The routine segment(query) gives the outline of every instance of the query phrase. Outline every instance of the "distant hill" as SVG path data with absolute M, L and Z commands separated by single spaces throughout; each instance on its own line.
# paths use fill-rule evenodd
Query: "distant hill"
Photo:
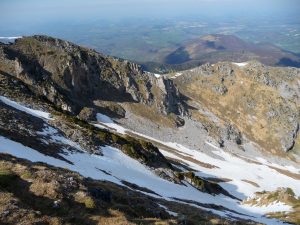
M 269 43 L 253 43 L 247 42 L 233 35 L 224 35 L 218 34 L 216 35 L 207 35 L 187 42 L 183 44 L 175 50 L 166 55 L 159 63 L 145 63 L 143 64 L 145 68 L 151 71 L 158 72 L 159 68 L 163 71 L 188 69 L 207 63 L 214 63 L 222 61 L 241 62 L 252 60 L 256 60 L 266 65 L 275 66 L 285 66 L 300 67 L 300 58 L 299 54 L 294 53 L 284 50 L 277 46 Z

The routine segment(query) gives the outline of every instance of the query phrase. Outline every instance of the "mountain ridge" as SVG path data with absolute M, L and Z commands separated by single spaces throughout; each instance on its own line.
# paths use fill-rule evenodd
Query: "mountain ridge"
M 35 167 L 37 162 L 43 162 L 48 167 L 66 168 L 71 171 L 79 173 L 82 179 L 90 178 L 95 185 L 103 188 L 102 180 L 114 183 L 113 190 L 118 185 L 129 189 L 142 194 L 141 198 L 152 213 L 143 210 L 139 213 L 131 214 L 121 208 L 133 199 L 125 197 L 127 192 L 121 192 L 120 196 L 112 196 L 124 199 L 125 203 L 118 203 L 122 212 L 128 213 L 127 217 L 133 223 L 161 210 L 153 211 L 153 198 L 161 201 L 174 212 L 171 218 L 156 214 L 158 220 L 162 219 L 167 224 L 198 224 L 204 221 L 209 224 L 228 223 L 250 223 L 283 224 L 279 221 L 265 217 L 270 215 L 281 220 L 295 223 L 299 209 L 297 200 L 299 179 L 298 155 L 299 139 L 298 130 L 294 136 L 293 126 L 299 119 L 297 108 L 299 97 L 297 80 L 300 75 L 300 70 L 295 68 L 268 67 L 255 61 L 242 63 L 220 62 L 213 65 L 207 64 L 190 70 L 161 75 L 145 72 L 136 64 L 116 59 L 75 45 L 69 42 L 45 36 L 34 36 L 18 39 L 15 43 L 0 46 L 0 152 L 32 162 L 20 162 L 28 168 Z M 278 188 L 290 188 L 295 192 L 293 200 L 276 202 L 276 198 L 266 202 L 258 202 L 258 206 L 250 204 L 258 199 L 253 197 L 259 192 L 266 191 L 265 196 L 273 196 Z M 20 172 L 10 164 L 11 156 L 1 155 L 4 159 L 0 165 L 0 181 L 13 178 L 17 183 L 28 182 L 27 178 L 15 178 L 21 176 Z M 213 214 L 192 215 L 187 211 L 177 209 L 186 206 L 209 211 Z M 267 102 L 276 111 L 270 114 L 273 119 L 269 121 L 262 107 L 252 107 Z M 101 196 L 84 191 L 84 195 L 94 202 L 96 209 L 101 205 Z M 280 141 L 268 142 L 269 136 L 287 140 L 287 147 L 292 143 L 292 149 L 286 149 Z M 86 218 L 100 216 L 84 210 Z M 284 214 L 275 214 L 279 209 L 284 211 L 291 217 L 285 218 Z M 16 194 L 10 185 L 6 192 Z M 247 130 L 249 126 L 255 128 L 254 133 Z M 83 205 L 82 198 L 74 199 Z M 236 116 L 237 109 L 243 116 Z M 277 151 L 272 151 L 267 146 L 271 146 Z M 278 129 L 289 133 L 278 133 Z M 249 86 L 252 91 L 244 92 Z M 65 204 L 64 198 L 57 198 Z M 258 129 L 262 122 L 265 127 Z M 270 132 L 263 136 L 267 128 Z M 148 201 L 144 195 L 152 197 Z M 181 205 L 173 205 L 173 200 Z M 54 208 L 53 215 L 58 215 Z M 9 171 L 5 170 L 9 163 Z M 279 179 L 271 179 L 274 175 Z M 154 220 L 148 224 L 156 224 Z M 6 203 L 0 207 L 7 207 Z
M 274 44 L 266 43 L 253 43 L 245 41 L 238 37 L 233 35 L 212 34 L 189 40 L 182 44 L 176 49 L 164 56 L 160 57 L 160 59 L 154 62 L 142 63 L 145 69 L 152 71 L 159 71 L 160 69 L 168 71 L 175 70 L 185 70 L 202 65 L 206 63 L 214 63 L 223 61 L 240 62 L 256 60 L 266 65 L 275 66 L 285 66 L 300 67 L 300 59 L 298 54 L 282 49 Z

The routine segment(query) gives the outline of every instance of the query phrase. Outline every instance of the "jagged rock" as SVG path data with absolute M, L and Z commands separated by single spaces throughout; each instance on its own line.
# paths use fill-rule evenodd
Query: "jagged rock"
M 285 136 L 281 139 L 281 143 L 283 150 L 287 152 L 288 151 L 292 149 L 293 149 L 293 148 L 295 144 L 295 140 L 298 134 L 299 130 L 299 123 L 296 123 L 295 126 L 294 130 L 288 130 Z
M 218 93 L 222 95 L 225 95 L 228 91 L 227 87 L 223 85 L 218 86 L 214 87 L 214 90 Z
M 59 108 L 77 115 L 83 107 L 94 107 L 94 101 L 129 102 L 135 102 L 156 107 L 158 112 L 166 114 L 171 113 L 180 114 L 184 114 L 186 110 L 180 95 L 172 81 L 166 78 L 157 79 L 154 75 L 145 72 L 136 64 L 126 61 L 119 60 L 115 58 L 105 56 L 93 50 L 80 47 L 69 42 L 45 36 L 34 36 L 18 39 L 13 45 L 0 45 L 0 67 L 9 68 L 5 72 L 10 75 L 16 77 L 29 85 L 32 90 L 37 94 L 45 97 Z M 117 114 L 125 114 L 119 111 Z
M 222 137 L 227 140 L 234 141 L 236 144 L 241 145 L 242 143 L 242 135 L 240 131 L 232 125 L 230 124 L 226 124 L 224 129 L 222 131 Z
M 176 117 L 176 121 L 175 119 L 176 125 L 177 127 L 181 127 L 185 125 L 185 120 L 184 119 L 180 117 Z
M 300 119 L 299 109 L 300 99 L 299 83 L 300 74 L 300 70 L 296 68 L 270 67 L 262 64 L 256 61 L 251 61 L 237 65 L 230 62 L 222 62 L 211 65 L 207 64 L 191 70 L 183 71 L 181 75 L 173 79 L 180 92 L 189 98 L 192 105 L 202 105 L 218 117 L 222 122 L 211 121 L 207 115 L 198 116 L 194 118 L 205 124 L 213 124 L 214 129 L 210 129 L 209 133 L 217 139 L 218 143 L 222 146 L 224 140 L 231 140 L 239 144 L 243 141 L 242 136 L 257 143 L 267 151 L 277 152 L 282 151 L 288 151 L 296 146 L 298 150 L 299 143 L 295 124 L 299 123 Z M 231 124 L 233 126 L 228 126 L 225 124 Z
M 78 116 L 79 119 L 86 121 L 95 121 L 96 119 L 96 117 L 97 111 L 93 108 L 84 107 L 80 112 Z

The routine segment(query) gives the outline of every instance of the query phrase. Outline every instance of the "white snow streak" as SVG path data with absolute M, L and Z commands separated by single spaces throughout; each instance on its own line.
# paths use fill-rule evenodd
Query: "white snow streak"
M 106 126 L 113 129 L 115 129 L 118 133 L 125 134 L 126 130 L 126 129 L 121 126 L 117 124 L 109 117 L 103 114 L 97 113 L 96 117 L 98 122 L 101 123 L 99 124 L 92 124 L 95 126 L 101 128 L 107 128 L 105 127 Z M 102 124 L 106 125 L 104 126 L 102 125 L 100 124 Z
M 0 101 L 1 101 L 5 104 L 10 106 L 16 109 L 24 112 L 33 116 L 49 120 L 52 120 L 51 115 L 50 113 L 44 112 L 40 110 L 37 110 L 31 109 L 16 102 L 11 100 L 6 97 L 2 96 L 0 96 Z
M 0 39 L 4 39 L 13 40 L 18 39 L 23 37 L 21 36 L 17 36 L 13 37 L 0 37 Z
M 248 65 L 248 62 L 245 62 L 241 63 L 232 63 L 240 67 L 244 67 L 244 66 Z

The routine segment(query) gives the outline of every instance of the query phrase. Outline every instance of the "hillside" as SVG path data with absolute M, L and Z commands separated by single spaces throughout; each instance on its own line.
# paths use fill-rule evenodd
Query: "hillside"
M 195 105 L 196 109 L 191 112 L 194 118 L 204 122 L 206 116 L 199 109 L 203 108 L 210 111 L 223 121 L 232 125 L 238 129 L 239 137 L 235 137 L 235 141 L 242 145 L 242 136 L 248 138 L 274 154 L 281 154 L 285 152 L 293 151 L 299 154 L 299 138 L 298 134 L 300 117 L 298 112 L 299 106 L 299 85 L 298 81 L 300 77 L 299 69 L 292 68 L 272 67 L 267 66 L 255 61 L 243 63 L 217 63 L 213 65 L 206 65 L 190 70 L 181 72 L 174 80 L 182 93 L 189 97 L 190 104 Z
M 45 36 L 33 36 L 17 39 L 15 43 L 0 44 L 0 223 L 15 224 L 25 220 L 32 224 L 40 223 L 53 224 L 259 224 L 281 224 L 285 221 L 299 225 L 300 168 L 299 163 L 299 103 L 298 82 L 300 70 L 295 68 L 267 67 L 255 61 L 241 64 L 226 62 L 217 63 L 163 76 L 143 71 L 137 64 L 113 58 L 59 39 Z M 260 193 L 273 198 L 259 202 Z M 282 190 L 290 190 L 281 194 L 273 194 Z M 288 200 L 282 197 L 291 194 Z M 17 192 L 20 188 L 24 189 L 23 193 Z
M 224 61 L 239 62 L 254 60 L 256 60 L 266 65 L 275 66 L 285 66 L 300 67 L 300 59 L 297 54 L 284 50 L 272 44 L 266 43 L 255 43 L 247 42 L 233 35 L 224 35 L 219 34 L 215 35 L 208 35 L 193 39 L 182 44 L 181 46 L 165 55 L 160 57 L 156 62 L 143 63 L 144 67 L 150 71 L 160 71 L 183 70 L 192 68 L 207 63 L 211 63 L 211 64 Z

